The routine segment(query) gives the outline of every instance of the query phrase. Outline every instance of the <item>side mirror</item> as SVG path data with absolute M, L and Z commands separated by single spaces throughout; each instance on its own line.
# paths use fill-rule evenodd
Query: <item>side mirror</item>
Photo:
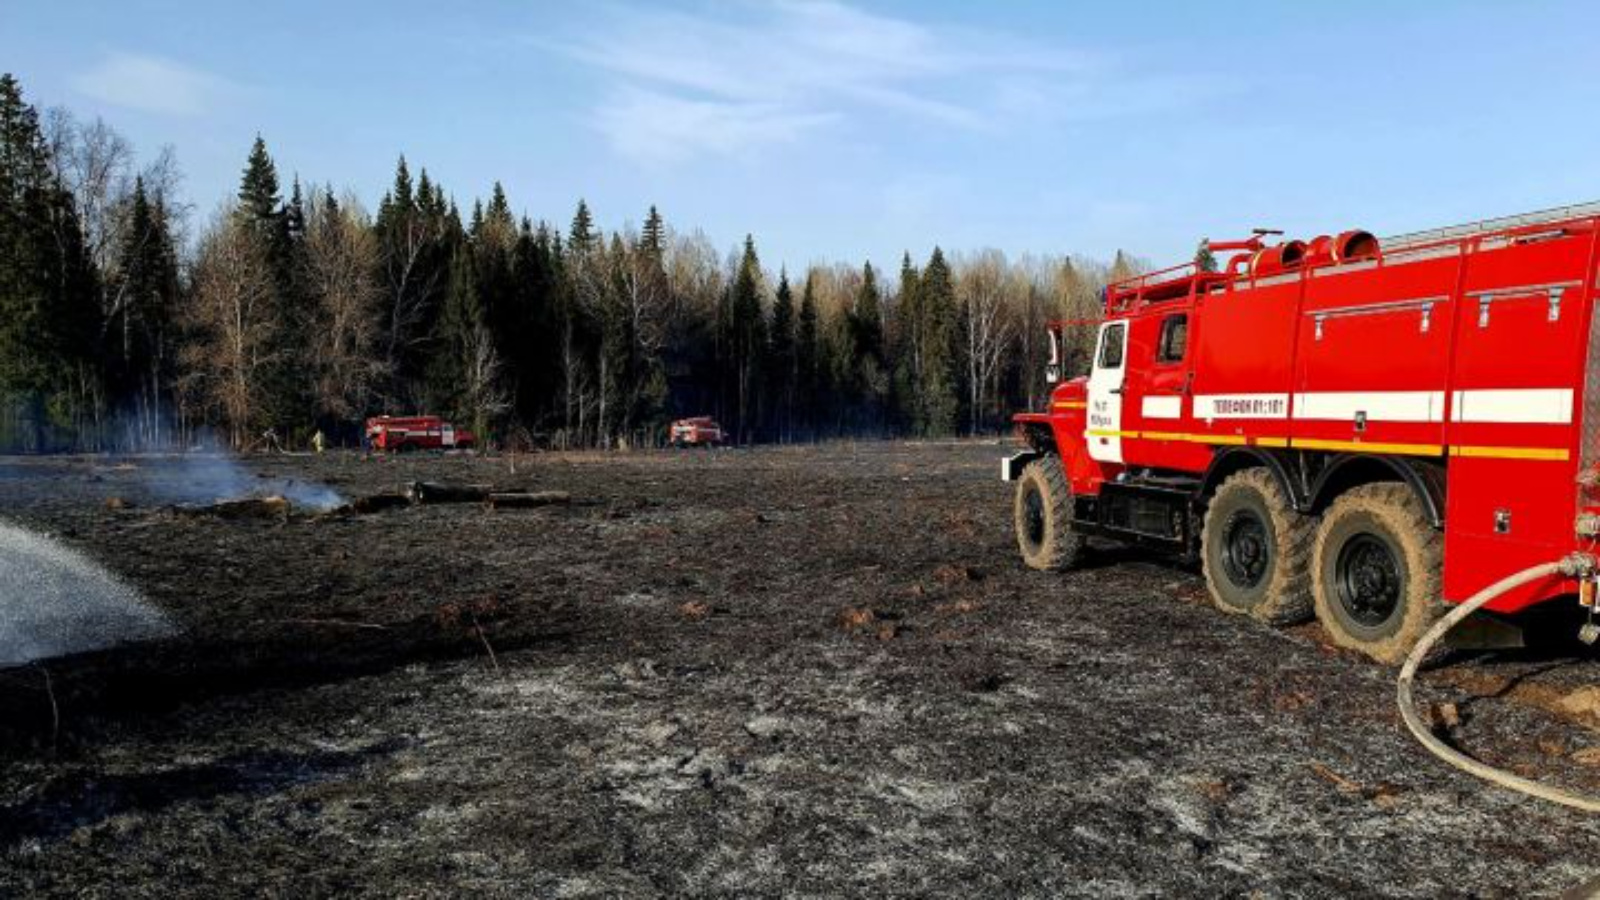
M 1052 363 L 1046 366 L 1045 376 L 1047 383 L 1054 384 L 1060 381 L 1060 364 Z

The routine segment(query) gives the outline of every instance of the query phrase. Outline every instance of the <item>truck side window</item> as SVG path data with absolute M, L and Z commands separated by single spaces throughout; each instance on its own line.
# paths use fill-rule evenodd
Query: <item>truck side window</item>
M 1122 366 L 1123 358 L 1123 337 L 1125 324 L 1119 323 L 1105 329 L 1102 334 L 1102 343 L 1098 366 L 1103 369 L 1117 369 Z
M 1180 362 L 1185 356 L 1187 339 L 1187 314 L 1178 314 L 1166 317 L 1162 325 L 1157 357 L 1160 363 Z

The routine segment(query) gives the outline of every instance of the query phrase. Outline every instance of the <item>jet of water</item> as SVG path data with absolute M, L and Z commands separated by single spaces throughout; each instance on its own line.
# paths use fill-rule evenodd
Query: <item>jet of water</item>
M 146 604 L 137 591 L 86 556 L 50 539 L 0 520 L 0 668 L 16 666 L 46 658 L 103 648 L 130 641 L 167 637 L 178 631 L 168 616 Z

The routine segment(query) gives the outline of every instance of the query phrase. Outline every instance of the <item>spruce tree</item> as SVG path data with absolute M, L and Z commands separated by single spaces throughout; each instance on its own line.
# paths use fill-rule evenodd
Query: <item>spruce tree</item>
M 733 429 L 741 440 L 752 439 L 759 427 L 759 401 L 758 388 L 766 341 L 766 331 L 761 299 L 761 273 L 753 236 L 747 235 L 735 277 L 729 292 L 728 309 L 728 332 L 733 380 L 732 389 L 732 407 L 735 412 Z
M 585 201 L 580 199 L 571 224 L 567 245 L 568 250 L 574 257 L 583 257 L 598 247 L 599 237 L 595 231 L 592 215 Z
M 895 346 L 894 413 L 898 427 L 910 430 L 918 429 L 921 420 L 923 320 L 919 286 L 920 274 L 906 251 L 902 258 L 898 294 L 895 307 Z
M 105 357 L 114 406 L 125 408 L 136 400 L 149 412 L 157 415 L 170 374 L 173 349 L 169 344 L 178 292 L 178 274 L 175 250 L 162 204 L 150 202 L 142 178 L 136 179 L 127 226 L 117 255 L 118 265 L 111 284 L 112 294 L 111 315 L 104 328 L 110 342 Z M 137 423 L 144 431 L 142 438 L 155 439 L 162 422 L 156 418 Z
M 802 293 L 796 328 L 795 350 L 796 360 L 796 411 L 798 420 L 811 438 L 816 438 L 817 415 L 822 391 L 821 377 L 826 365 L 821 356 L 821 346 L 819 340 L 819 312 L 815 294 L 815 276 L 809 272 Z
M 0 448 L 38 450 L 62 447 L 89 437 L 81 428 L 89 424 L 102 383 L 94 356 L 100 313 L 96 278 L 71 194 L 60 185 L 35 109 L 24 101 L 20 85 L 11 75 L 0 75 Z
M 651 204 L 640 237 L 640 246 L 647 254 L 658 260 L 664 255 L 666 238 L 664 222 L 656 207 Z
M 922 377 L 918 388 L 921 395 L 919 430 L 927 436 L 949 436 L 955 434 L 960 415 L 958 312 L 952 275 L 941 249 L 936 247 L 921 275 L 918 288 L 922 335 Z
M 773 423 L 780 439 L 787 440 L 792 433 L 795 415 L 796 347 L 794 300 L 786 271 L 780 269 L 780 281 L 774 299 L 771 332 L 767 395 L 774 403 Z
M 1213 273 L 1219 270 L 1218 261 L 1211 248 L 1209 241 L 1202 239 L 1198 245 L 1194 259 L 1196 270 L 1203 273 Z

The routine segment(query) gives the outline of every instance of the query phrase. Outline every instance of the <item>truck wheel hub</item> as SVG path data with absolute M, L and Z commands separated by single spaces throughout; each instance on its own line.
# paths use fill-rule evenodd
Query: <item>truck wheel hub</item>
M 1354 537 L 1341 549 L 1338 560 L 1337 595 L 1346 613 L 1357 622 L 1368 627 L 1381 625 L 1390 618 L 1399 605 L 1402 581 L 1397 561 L 1386 543 L 1373 535 L 1363 534 Z
M 1230 581 L 1239 587 L 1251 588 L 1259 584 L 1265 574 L 1268 560 L 1266 527 L 1259 517 L 1248 511 L 1241 510 L 1235 513 L 1228 522 L 1224 540 L 1224 567 Z
M 1036 547 L 1043 543 L 1045 535 L 1045 520 L 1043 499 L 1039 488 L 1035 487 L 1027 491 L 1024 500 L 1025 526 L 1026 538 L 1030 546 Z

